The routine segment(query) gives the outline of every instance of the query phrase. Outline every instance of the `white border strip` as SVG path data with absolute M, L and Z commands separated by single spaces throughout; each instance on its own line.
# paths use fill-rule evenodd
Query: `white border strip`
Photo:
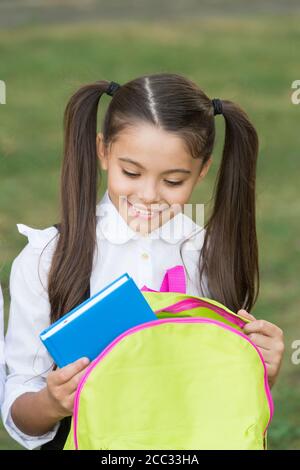
M 58 331 L 62 329 L 65 325 L 71 322 L 83 313 L 92 307 L 101 300 L 122 285 L 129 280 L 127 277 L 125 277 L 116 282 L 111 286 L 106 289 L 97 296 L 92 300 L 85 305 L 80 308 L 70 315 L 64 320 L 59 323 L 44 334 L 40 336 L 42 340 L 44 340 L 50 337 Z

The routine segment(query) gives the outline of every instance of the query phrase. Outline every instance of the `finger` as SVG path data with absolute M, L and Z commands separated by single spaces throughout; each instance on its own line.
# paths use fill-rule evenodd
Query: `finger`
M 255 320 L 250 323 L 246 324 L 243 329 L 243 330 L 246 334 L 251 333 L 260 333 L 270 337 L 275 337 L 280 335 L 280 331 L 281 331 L 277 326 L 265 320 Z
M 268 363 L 266 363 L 266 368 L 269 381 L 274 382 L 274 378 L 276 377 L 276 371 L 273 365 Z
M 81 371 L 70 379 L 70 380 L 66 385 L 65 383 L 65 387 L 67 387 L 67 391 L 69 395 L 70 394 L 75 393 L 81 381 L 83 376 L 85 375 L 87 367 L 85 369 Z
M 65 400 L 64 409 L 69 412 L 68 414 L 70 417 L 73 413 L 74 408 L 75 392 L 74 392 L 68 396 Z
M 260 347 L 258 347 L 258 349 L 260 352 L 263 358 L 266 365 L 270 367 L 273 365 L 272 362 L 272 353 L 270 351 Z
M 244 309 L 240 309 L 237 313 L 241 316 L 247 319 L 252 320 L 256 320 L 256 318 L 245 310 Z
M 76 391 L 75 392 L 71 394 L 70 399 L 70 410 L 73 416 L 74 407 L 74 404 Z
M 88 358 L 81 358 L 76 361 L 60 369 L 59 368 L 57 372 L 56 379 L 57 383 L 63 384 L 69 382 L 73 377 L 84 369 L 86 368 L 89 363 L 90 362 Z
M 246 336 L 258 347 L 260 347 L 266 350 L 273 350 L 274 348 L 274 340 L 271 338 L 267 336 L 263 335 L 259 333 L 250 333 Z

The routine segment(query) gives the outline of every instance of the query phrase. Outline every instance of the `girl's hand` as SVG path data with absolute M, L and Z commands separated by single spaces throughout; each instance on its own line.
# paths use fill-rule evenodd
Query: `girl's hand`
M 56 369 L 50 373 L 47 378 L 47 388 L 46 388 L 49 400 L 52 402 L 54 412 L 60 419 L 72 415 L 73 411 L 74 399 L 76 390 L 81 378 L 84 374 L 87 366 L 89 363 L 89 358 L 82 358 L 60 369 Z
M 284 352 L 284 344 L 283 331 L 275 325 L 265 320 L 258 320 L 252 315 L 245 310 L 240 310 L 236 313 L 252 321 L 246 324 L 243 329 L 244 333 L 248 336 L 259 349 L 265 361 L 268 375 L 268 379 L 270 387 L 273 386 L 277 378 L 280 368 Z

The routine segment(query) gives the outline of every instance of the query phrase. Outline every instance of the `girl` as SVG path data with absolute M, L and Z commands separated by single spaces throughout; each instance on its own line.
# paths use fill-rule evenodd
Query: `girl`
M 74 394 L 88 361 L 84 358 L 59 370 L 50 370 L 53 363 L 38 339 L 40 331 L 74 307 L 90 294 L 94 294 L 127 270 L 140 288 L 145 285 L 157 291 L 167 268 L 183 263 L 188 277 L 187 294 L 214 298 L 245 317 L 252 308 L 258 296 L 258 255 L 255 222 L 255 176 L 258 147 L 257 134 L 244 112 L 231 101 L 210 100 L 196 84 L 179 75 L 166 73 L 140 77 L 121 86 L 114 82 L 99 81 L 82 87 L 71 97 L 65 112 L 65 143 L 61 185 L 61 219 L 59 229 L 52 227 L 42 230 L 34 230 L 19 224 L 19 231 L 28 237 L 29 242 L 13 263 L 11 275 L 11 309 L 6 344 L 6 354 L 9 373 L 6 385 L 6 396 L 2 411 L 6 428 L 13 437 L 26 447 L 33 448 L 50 441 L 64 428 L 65 418 L 72 415 Z M 221 113 L 225 120 L 225 143 L 216 188 L 213 212 L 204 229 L 182 213 L 196 185 L 204 178 L 211 164 L 215 135 L 215 117 Z M 283 350 L 282 331 L 276 326 L 263 320 L 257 320 L 248 314 L 252 321 L 245 327 L 245 331 L 260 349 L 266 361 L 271 385 L 275 382 L 279 369 Z M 97 134 L 97 110 L 99 99 L 106 93 L 113 97 L 105 114 L 102 132 Z M 99 164 L 107 173 L 107 192 L 97 205 L 97 176 Z
M 5 370 L 4 351 L 4 315 L 3 298 L 2 294 L 1 285 L 0 286 L 0 404 L 2 404 L 3 398 L 4 387 L 5 379 Z

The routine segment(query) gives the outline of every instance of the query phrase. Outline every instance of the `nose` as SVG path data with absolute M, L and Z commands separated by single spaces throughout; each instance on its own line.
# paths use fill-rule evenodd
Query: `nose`
M 157 193 L 157 189 L 155 183 L 151 181 L 144 181 L 139 191 L 138 197 L 141 202 L 146 205 L 154 204 L 159 202 L 159 196 Z

